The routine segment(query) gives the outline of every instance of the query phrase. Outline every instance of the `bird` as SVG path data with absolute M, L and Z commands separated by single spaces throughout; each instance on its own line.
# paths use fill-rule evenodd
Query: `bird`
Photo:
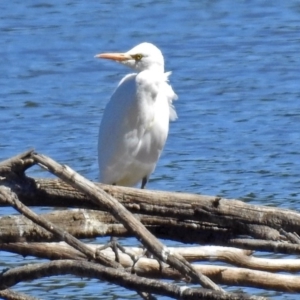
M 168 81 L 171 72 L 164 72 L 164 58 L 161 51 L 154 45 L 148 42 L 144 42 L 123 53 L 100 53 L 94 57 L 116 61 L 136 71 L 121 79 L 104 110 L 100 125 L 98 143 L 99 181 L 105 184 L 133 187 L 141 181 L 141 188 L 144 189 L 149 179 L 150 174 L 154 171 L 167 139 L 169 128 L 169 122 L 178 118 L 172 101 L 178 98 Z

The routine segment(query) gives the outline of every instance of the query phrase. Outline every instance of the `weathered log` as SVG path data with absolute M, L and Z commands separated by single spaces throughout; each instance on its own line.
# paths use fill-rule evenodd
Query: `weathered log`
M 251 269 L 272 272 L 300 272 L 300 261 L 297 259 L 280 259 L 274 258 L 270 259 L 264 258 L 258 258 L 251 255 L 251 251 L 228 247 L 214 246 L 200 246 L 196 247 L 170 247 L 170 251 L 183 256 L 189 262 L 209 261 L 218 262 L 222 262 L 236 266 Z M 64 243 L 60 242 L 61 243 L 6 243 L 0 244 L 0 250 L 3 250 L 19 254 L 23 256 L 34 256 L 46 259 L 75 259 L 80 260 L 86 258 L 83 254 Z M 143 255 L 143 249 L 135 247 L 124 247 L 126 253 L 122 254 L 120 251 L 120 262 L 124 268 L 132 267 L 133 262 L 128 254 L 129 253 L 135 257 L 139 257 Z M 104 256 L 110 260 L 114 260 L 115 254 L 109 247 L 100 251 Z M 88 246 L 95 252 L 104 245 L 90 244 Z M 139 262 L 137 262 L 135 267 L 139 267 Z M 152 259 L 147 262 L 152 264 Z
M 98 265 L 83 261 L 65 260 L 60 260 L 47 263 L 34 264 L 16 268 L 6 271 L 0 275 L 0 289 L 6 288 L 24 280 L 33 280 L 41 277 L 58 275 L 73 274 L 82 277 L 95 278 L 108 281 L 122 286 L 131 289 L 152 293 L 156 293 L 178 299 L 227 299 L 234 300 L 253 299 L 262 300 L 266 298 L 262 297 L 248 296 L 241 293 L 224 293 L 220 291 L 212 291 L 204 288 L 199 289 L 156 281 L 157 280 L 143 278 L 139 276 L 128 273 L 121 269 L 115 269 Z
M 128 231 L 122 224 L 118 223 L 112 215 L 107 212 L 85 209 L 74 209 L 72 210 L 63 210 L 52 212 L 45 214 L 40 214 L 40 216 L 62 228 L 77 238 L 94 238 L 98 236 L 112 236 L 125 237 L 131 235 Z M 205 241 L 213 239 L 217 240 L 224 239 L 226 235 L 226 231 L 208 223 L 198 224 L 183 221 L 179 222 L 171 218 L 165 218 L 161 217 L 135 214 L 135 217 L 154 234 L 159 237 L 167 237 L 167 238 L 181 241 L 187 239 L 191 242 Z M 17 216 L 6 216 L 0 217 L 0 242 L 33 241 L 54 241 L 58 238 L 23 216 Z M 196 237 L 196 241 L 192 239 L 191 235 Z
M 129 210 L 134 213 L 172 218 L 178 220 L 190 220 L 190 222 L 204 222 L 213 223 L 220 228 L 225 228 L 232 236 L 243 235 L 247 235 L 257 238 L 278 241 L 287 239 L 278 232 L 282 229 L 288 232 L 300 232 L 300 214 L 294 211 L 248 204 L 238 200 L 230 200 L 218 197 L 187 194 L 185 193 L 175 193 L 143 190 L 97 184 L 121 203 Z M 26 177 L 29 181 L 15 182 L 6 178 L 2 179 L 1 183 L 11 187 L 15 191 L 22 202 L 28 205 L 76 207 L 82 207 L 98 209 L 105 209 L 103 205 L 98 207 L 91 202 L 87 196 L 59 180 L 41 179 L 34 179 Z
M 212 224 L 183 221 L 178 222 L 176 219 L 144 215 L 135 215 L 147 228 L 151 232 L 158 237 L 190 243 L 218 245 L 237 247 L 251 250 L 290 254 L 300 254 L 300 245 L 283 242 L 276 242 L 263 240 L 231 238 L 231 236 L 226 229 L 217 227 Z M 130 234 L 123 225 L 117 222 L 114 217 L 107 212 L 85 209 L 75 209 L 71 210 L 61 210 L 40 215 L 45 219 L 55 224 L 77 238 L 93 238 L 101 236 L 105 236 L 128 237 Z M 6 243 L 19 242 L 29 242 L 58 241 L 57 237 L 48 231 L 45 230 L 22 215 L 0 217 L 0 242 Z
M 197 261 L 201 260 L 220 261 L 236 265 L 243 268 L 235 268 L 227 266 L 220 266 L 216 265 L 212 266 L 203 264 L 199 265 L 195 264 L 193 266 L 207 276 L 219 284 L 246 286 L 251 286 L 264 289 L 291 292 L 300 292 L 300 277 L 296 276 L 277 274 L 266 272 L 266 270 L 273 272 L 283 271 L 296 272 L 300 270 L 300 262 L 296 259 L 289 259 L 283 260 L 273 259 L 257 258 L 250 256 L 248 252 L 232 248 L 220 247 L 206 247 L 176 248 L 169 248 L 174 253 L 178 253 L 184 257 L 189 261 Z M 54 259 L 70 259 L 83 260 L 84 256 L 81 253 L 62 243 L 35 243 L 31 244 L 18 243 L 2 245 L 5 250 L 9 250 L 22 255 L 32 255 L 43 258 Z M 182 279 L 180 273 L 174 271 L 166 266 L 161 269 L 157 260 L 143 257 L 138 260 L 133 269 L 137 275 L 153 278 L 161 278 L 175 280 Z M 124 268 L 131 268 L 133 263 L 131 259 L 127 254 L 119 253 L 120 262 Z M 130 247 L 126 247 L 126 252 L 130 252 L 133 256 L 138 256 L 142 254 L 142 249 Z M 110 249 L 105 249 L 100 252 L 109 259 L 114 259 L 115 253 Z M 95 251 L 100 245 L 87 245 Z
M 122 224 L 118 223 L 113 216 L 106 212 L 100 211 L 80 209 L 76 209 L 72 210 L 67 210 L 51 212 L 46 214 L 40 214 L 41 217 L 64 230 L 77 238 L 94 238 L 98 236 L 122 236 L 124 237 L 129 235 L 127 231 Z M 61 239 L 30 220 L 22 215 L 15 215 L 11 216 L 6 216 L 0 217 L 0 242 L 6 243 L 9 242 L 16 242 L 20 241 L 27 242 L 40 241 L 38 242 L 47 241 L 57 241 Z
M 94 185 L 67 167 L 59 165 L 47 157 L 29 151 L 16 157 L 0 163 L 0 189 L 2 193 L 0 199 L 0 206 L 7 205 L 7 197 L 12 199 L 9 203 L 40 225 L 24 221 L 21 217 L 14 217 L 8 222 L 9 218 L 5 217 L 0 218 L 0 249 L 26 255 L 47 256 L 51 259 L 72 259 L 84 261 L 88 258 L 97 261 L 98 255 L 112 262 L 116 254 L 109 256 L 103 255 L 104 251 L 81 245 L 69 232 L 80 238 L 111 234 L 117 236 L 136 235 L 155 256 L 164 260 L 163 251 L 167 249 L 142 227 L 143 223 L 155 236 L 188 242 L 197 242 L 208 241 L 212 244 L 238 245 L 247 249 L 270 251 L 285 253 L 300 253 L 299 239 L 296 233 L 300 231 L 300 213 L 268 207 L 249 205 L 237 200 L 229 200 L 218 197 L 202 196 L 179 193 L 168 193 L 109 186 L 100 184 Z M 241 268 L 237 269 L 224 266 L 191 265 L 186 261 L 194 261 L 188 255 L 168 249 L 167 262 L 178 269 L 173 270 L 167 266 L 152 259 L 142 258 L 136 262 L 137 255 L 125 251 L 128 262 L 122 267 L 130 267 L 134 264 L 134 270 L 138 275 L 181 280 L 185 277 L 193 282 L 205 279 L 203 284 L 216 289 L 219 288 L 200 273 L 207 275 L 218 283 L 251 286 L 283 291 L 297 292 L 300 285 L 298 276 L 285 276 Z M 217 252 L 211 248 L 208 254 L 193 259 L 214 259 L 244 267 L 262 270 L 295 272 L 299 270 L 299 264 L 295 261 L 285 260 L 281 261 L 263 260 L 236 252 Z M 98 211 L 84 210 L 68 211 L 69 219 L 62 217 L 63 212 L 38 217 L 18 203 L 18 198 L 28 205 L 77 207 L 92 208 Z M 25 175 L 24 170 L 38 162 L 42 166 L 68 182 L 67 184 L 60 180 L 30 178 Z M 59 245 L 50 251 L 51 245 L 20 243 L 22 241 L 35 241 L 65 240 L 78 249 L 61 250 Z M 212 299 L 222 299 L 231 296 L 223 293 L 219 294 L 211 291 Z M 82 230 L 74 231 L 71 225 L 73 217 L 73 225 L 82 226 Z M 9 225 L 1 222 L 17 225 L 7 230 L 2 230 Z M 115 267 L 119 266 L 118 271 L 124 272 L 120 264 L 111 264 Z M 55 220 L 55 214 L 61 217 L 61 222 Z M 140 292 L 142 297 L 151 299 L 151 295 L 144 295 Z M 52 234 L 38 227 L 48 228 Z M 118 254 L 121 264 L 123 255 Z M 17 280 L 18 275 L 12 271 L 16 276 L 13 280 Z M 129 212 L 136 213 L 133 217 Z M 151 284 L 157 286 L 157 281 Z M 129 281 L 130 275 L 126 270 Z M 133 288 L 139 292 L 140 288 Z M 4 187 L 10 188 L 9 192 Z M 104 223 L 106 228 L 102 229 Z

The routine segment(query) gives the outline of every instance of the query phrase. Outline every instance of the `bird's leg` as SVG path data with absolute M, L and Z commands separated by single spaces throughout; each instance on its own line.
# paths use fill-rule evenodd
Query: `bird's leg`
M 137 263 L 138 262 L 140 258 L 144 257 L 144 256 L 151 259 L 155 259 L 158 262 L 159 266 L 159 272 L 162 273 L 163 269 L 163 264 L 161 260 L 153 255 L 145 248 L 142 253 L 141 255 L 137 256 L 131 256 L 127 253 L 131 258 L 133 260 L 133 264 L 131 268 L 131 273 L 133 274 L 135 273 L 134 268 Z
M 141 189 L 144 189 L 148 181 L 148 177 L 146 175 L 142 180 Z
M 111 237 L 111 241 L 110 242 L 112 251 L 115 253 L 115 260 L 116 262 L 120 262 L 118 250 L 118 245 L 117 238 L 113 237 Z

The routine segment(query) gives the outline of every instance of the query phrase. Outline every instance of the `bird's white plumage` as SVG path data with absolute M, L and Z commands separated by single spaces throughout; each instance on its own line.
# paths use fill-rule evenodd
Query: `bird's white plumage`
M 122 54 L 105 54 L 98 57 L 114 59 L 138 71 L 137 73 L 126 75 L 120 82 L 105 109 L 100 126 L 98 146 L 99 169 L 100 173 L 99 180 L 104 183 L 128 186 L 133 186 L 143 179 L 148 177 L 154 170 L 167 138 L 169 127 L 169 119 L 173 120 L 177 118 L 172 102 L 177 97 L 172 88 L 168 83 L 168 77 L 170 73 L 164 73 L 164 64 L 163 57 L 159 49 L 153 45 L 148 43 L 144 43 L 135 47 L 126 53 Z M 142 57 L 135 57 L 139 55 Z

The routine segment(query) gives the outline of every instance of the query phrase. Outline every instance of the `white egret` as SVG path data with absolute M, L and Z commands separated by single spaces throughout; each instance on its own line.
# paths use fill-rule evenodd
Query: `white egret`
M 137 72 L 125 76 L 118 85 L 104 111 L 99 131 L 98 150 L 99 169 L 100 173 L 99 179 L 102 183 L 126 186 L 133 186 L 142 181 L 141 188 L 145 187 L 150 175 L 154 170 L 167 138 L 169 127 L 169 120 L 175 120 L 177 116 L 172 103 L 177 97 L 172 88 L 168 83 L 168 78 L 171 72 L 164 73 L 164 59 L 160 50 L 151 43 L 142 43 L 125 53 L 102 53 L 94 57 L 114 60 L 131 68 Z

